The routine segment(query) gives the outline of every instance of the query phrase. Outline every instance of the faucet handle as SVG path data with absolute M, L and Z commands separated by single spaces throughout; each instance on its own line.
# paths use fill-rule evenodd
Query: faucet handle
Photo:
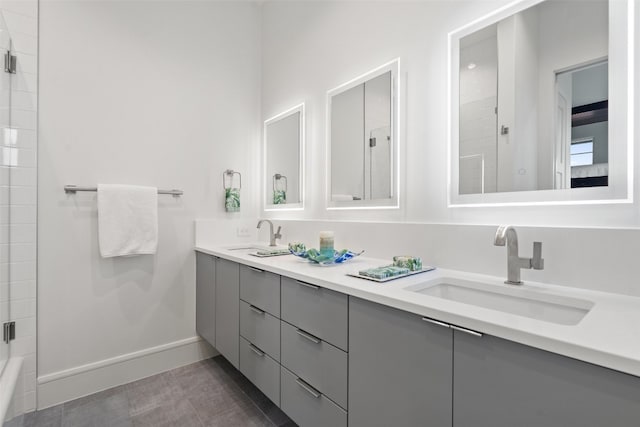
M 282 237 L 281 233 L 280 232 L 282 227 L 280 226 L 278 226 L 278 228 L 275 234 L 274 235 L 274 239 L 281 239 Z
M 543 270 L 544 268 L 544 260 L 542 257 L 542 242 L 534 242 L 533 245 L 533 257 L 531 260 L 531 267 L 534 269 L 539 270 Z

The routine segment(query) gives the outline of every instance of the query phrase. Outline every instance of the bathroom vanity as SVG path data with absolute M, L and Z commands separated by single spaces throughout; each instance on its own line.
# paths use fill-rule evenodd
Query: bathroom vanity
M 529 282 L 516 290 L 541 295 L 551 301 L 590 301 L 590 305 L 577 317 L 552 317 L 547 321 L 540 319 L 541 311 L 524 316 L 455 301 L 422 292 L 425 283 L 474 281 L 503 289 L 502 279 L 453 271 L 439 270 L 382 284 L 345 276 L 349 272 L 382 264 L 386 261 L 360 257 L 344 265 L 322 268 L 288 256 L 260 260 L 243 251 L 212 247 L 197 247 L 197 331 L 300 426 L 386 426 L 393 425 L 474 426 L 637 426 L 640 422 L 640 342 L 636 326 L 640 320 L 640 299 Z

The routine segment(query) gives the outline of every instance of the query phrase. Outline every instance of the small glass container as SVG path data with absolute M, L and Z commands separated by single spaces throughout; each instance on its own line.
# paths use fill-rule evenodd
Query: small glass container
M 321 231 L 320 234 L 320 254 L 324 256 L 333 256 L 334 252 L 334 235 L 333 231 Z

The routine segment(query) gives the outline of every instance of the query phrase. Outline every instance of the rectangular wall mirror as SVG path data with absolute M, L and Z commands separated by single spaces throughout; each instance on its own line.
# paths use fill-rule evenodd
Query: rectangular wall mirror
M 395 60 L 328 92 L 328 140 L 327 147 L 328 153 L 328 209 L 369 208 L 398 208 L 398 145 L 397 126 L 398 106 L 397 101 L 399 61 Z
M 629 94 L 629 47 L 633 42 L 631 37 L 633 21 L 628 18 L 632 0 L 528 0 L 512 5 L 451 34 L 451 173 L 451 203 L 592 202 L 596 200 L 627 199 L 632 168 L 628 168 L 627 154 L 631 135 L 627 123 L 631 98 Z
M 304 104 L 300 104 L 264 122 L 264 177 L 263 181 L 264 195 L 264 210 L 298 210 L 304 208 Z

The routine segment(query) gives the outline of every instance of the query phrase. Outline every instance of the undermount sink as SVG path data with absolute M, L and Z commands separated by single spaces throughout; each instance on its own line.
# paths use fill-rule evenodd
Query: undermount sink
M 499 286 L 453 278 L 441 278 L 432 281 L 408 287 L 404 290 L 457 302 L 548 322 L 564 325 L 577 325 L 593 307 L 594 303 L 585 300 L 549 294 L 529 289 L 515 287 Z

